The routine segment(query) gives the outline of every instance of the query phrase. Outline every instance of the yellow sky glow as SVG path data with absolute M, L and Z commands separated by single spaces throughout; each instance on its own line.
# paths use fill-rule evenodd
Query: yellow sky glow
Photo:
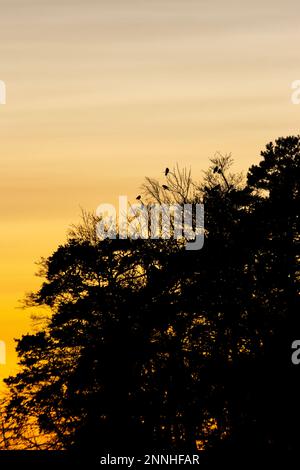
M 299 133 L 300 107 L 291 104 L 291 83 L 300 77 L 300 34 L 299 23 L 300 5 L 297 0 L 243 2 L 235 0 L 108 0 L 0 0 L 0 79 L 7 84 L 7 104 L 0 107 L 0 339 L 7 342 L 7 366 L 0 365 L 0 379 L 15 370 L 16 361 L 13 339 L 31 330 L 30 314 L 18 309 L 18 300 L 39 285 L 34 264 L 40 257 L 49 255 L 64 240 L 67 227 L 78 219 L 81 207 L 93 210 L 102 202 L 113 202 L 123 193 L 134 199 L 145 176 L 161 176 L 164 168 L 176 164 L 191 166 L 194 175 L 198 177 L 216 151 L 231 152 L 236 161 L 236 170 L 245 170 L 259 159 L 259 152 L 267 142 L 279 136 Z

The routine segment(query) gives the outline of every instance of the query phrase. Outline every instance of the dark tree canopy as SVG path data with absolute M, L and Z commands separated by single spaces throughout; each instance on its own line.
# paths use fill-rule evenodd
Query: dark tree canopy
M 291 362 L 291 345 L 299 330 L 299 211 L 300 137 L 282 138 L 267 145 L 260 163 L 250 168 L 246 182 L 238 175 L 230 173 L 231 157 L 216 155 L 200 183 L 193 182 L 189 172 L 176 168 L 165 173 L 167 192 L 157 180 L 147 179 L 143 189 L 143 202 L 203 202 L 205 206 L 205 244 L 201 251 L 186 251 L 181 243 L 169 240 L 97 240 L 94 233 L 95 217 L 85 214 L 82 224 L 71 231 L 65 244 L 42 263 L 43 285 L 29 300 L 31 305 L 49 307 L 52 312 L 44 328 L 35 334 L 23 336 L 17 343 L 20 365 L 19 372 L 6 380 L 10 394 L 6 412 L 10 436 L 28 421 L 38 426 L 50 447 L 95 452 L 129 450 L 197 450 L 211 463 L 216 456 L 245 452 L 274 455 L 280 450 L 288 456 L 297 449 L 299 432 L 295 423 L 300 420 L 298 398 L 299 374 Z

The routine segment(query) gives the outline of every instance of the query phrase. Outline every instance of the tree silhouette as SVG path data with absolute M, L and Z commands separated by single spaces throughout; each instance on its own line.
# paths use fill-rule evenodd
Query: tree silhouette
M 151 203 L 183 204 L 204 202 L 205 206 L 205 245 L 201 251 L 186 251 L 181 240 L 98 240 L 95 231 L 97 218 L 84 212 L 82 223 L 72 228 L 66 243 L 41 264 L 41 273 L 45 279 L 40 289 L 27 300 L 30 305 L 50 307 L 52 313 L 45 327 L 35 334 L 23 336 L 17 343 L 20 365 L 19 372 L 6 380 L 11 395 L 5 409 L 6 421 L 37 423 L 41 432 L 54 447 L 98 454 L 105 452 L 137 452 L 167 450 L 199 450 L 205 462 L 213 463 L 216 458 L 246 453 L 274 455 L 280 451 L 287 456 L 296 450 L 298 433 L 292 416 L 300 417 L 297 400 L 298 374 L 290 360 L 290 347 L 299 326 L 299 207 L 300 137 L 286 137 L 267 145 L 259 165 L 251 167 L 245 182 L 241 175 L 231 174 L 232 156 L 216 154 L 200 182 L 193 181 L 190 171 L 173 168 L 164 174 L 165 191 L 160 181 L 148 177 L 143 187 L 143 204 L 148 208 Z

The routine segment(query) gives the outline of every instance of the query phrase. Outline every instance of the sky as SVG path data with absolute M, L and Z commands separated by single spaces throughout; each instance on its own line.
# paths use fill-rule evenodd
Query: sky
M 7 365 L 0 365 L 0 379 L 17 370 L 14 339 L 32 330 L 31 312 L 18 308 L 26 293 L 38 288 L 41 280 L 34 275 L 37 270 L 36 261 L 51 254 L 58 245 L 64 242 L 66 232 L 71 223 L 78 221 L 81 207 L 93 210 L 102 202 L 115 202 L 120 194 L 134 199 L 145 176 L 161 177 L 165 166 L 191 166 L 194 177 L 198 180 L 216 151 L 232 154 L 235 160 L 234 170 L 246 172 L 250 165 L 259 161 L 259 155 L 266 143 L 280 136 L 299 133 L 300 107 L 291 103 L 291 83 L 300 78 L 300 4 L 298 0 L 277 1 L 189 0 L 0 0 L 0 80 L 5 81 L 7 92 L 6 104 L 0 107 L 0 338 L 7 345 Z

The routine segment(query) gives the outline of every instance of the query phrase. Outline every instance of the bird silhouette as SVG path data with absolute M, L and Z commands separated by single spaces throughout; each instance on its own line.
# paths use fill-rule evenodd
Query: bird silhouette
M 140 201 L 141 199 L 141 195 L 139 195 L 136 197 L 137 198 L 135 199 Z
M 163 184 L 162 187 L 164 190 L 169 190 L 169 187 L 168 186 Z
M 213 171 L 213 173 L 219 173 L 219 167 L 217 166 L 216 165 Z
M 165 169 L 165 176 L 167 176 L 169 172 L 170 171 L 168 167 Z

